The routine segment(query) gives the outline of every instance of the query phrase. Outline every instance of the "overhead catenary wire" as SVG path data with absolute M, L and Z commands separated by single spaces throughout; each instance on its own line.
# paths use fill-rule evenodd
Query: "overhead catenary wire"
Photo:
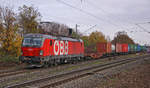
M 91 27 L 84 31 L 83 33 L 85 33 L 97 26 L 98 25 L 95 25 Z
M 76 21 L 72 19 L 64 18 L 66 17 L 61 17 L 50 15 L 50 16 L 58 19 L 69 20 L 67 21 L 72 22 L 77 23 L 75 22 L 79 23 L 81 22 L 77 21 Z M 85 26 L 89 26 L 90 25 L 84 24 Z M 52 18 L 49 20 L 54 20 Z
M 106 14 L 111 14 L 107 12 L 103 9 L 97 6 L 92 2 L 91 2 L 88 0 L 85 1 L 95 8 L 101 11 Z
M 104 21 L 118 28 L 121 28 L 121 29 L 126 29 L 126 30 L 130 31 L 128 28 L 125 28 L 121 26 L 119 27 L 119 25 L 117 25 L 112 22 L 110 22 L 110 20 L 103 19 L 91 13 L 90 13 L 84 10 L 76 7 L 77 7 L 65 2 L 65 1 L 62 0 L 55 0 L 63 4 L 67 5 L 68 6 L 70 7 L 73 8 L 81 12 L 85 13 L 86 15 L 90 15 L 91 16 L 102 21 Z M 108 13 L 101 8 L 99 8 L 100 9 L 106 14 Z M 94 4 L 91 3 L 91 2 L 90 3 L 94 6 Z M 83 1 L 81 1 L 83 3 Z M 85 2 L 85 1 L 84 1 Z M 98 8 L 98 7 L 97 7 Z
M 66 21 L 67 19 L 67 21 L 76 23 L 77 22 L 79 23 L 79 21 L 76 21 L 75 20 L 64 17 L 57 16 L 51 15 L 49 16 L 53 17 L 57 19 L 61 19 Z M 52 19 L 51 18 L 51 20 L 52 20 Z
M 107 15 L 110 15 L 118 19 L 118 20 L 122 20 L 121 19 L 106 11 L 102 8 L 93 3 L 93 1 L 86 0 L 86 3 L 93 7 L 94 7 L 94 8 L 99 10 L 107 16 L 108 19 L 110 17 Z M 118 25 L 119 26 L 121 27 L 119 28 L 125 29 L 130 33 L 132 34 L 136 32 L 140 32 L 136 30 L 130 30 L 130 28 L 125 27 Z M 140 25 L 138 25 L 136 26 L 143 30 L 143 32 L 145 32 L 150 33 L 150 31 L 149 31 Z M 142 23 L 140 24 L 144 24 L 146 23 Z M 112 20 L 107 19 L 110 21 Z M 150 23 L 150 22 L 146 22 L 149 23 Z M 113 22 L 114 22 L 114 21 L 113 20 Z
M 107 19 L 102 18 L 104 19 L 101 21 L 104 21 L 118 28 L 127 30 L 127 31 L 131 33 L 131 30 L 129 28 L 125 27 L 122 26 L 114 23 L 116 21 L 111 21 L 109 18 L 108 20 L 109 16 L 107 16 L 107 15 L 111 13 L 106 12 L 104 9 L 103 9 L 95 5 L 94 3 L 87 0 L 84 2 L 86 2 L 93 6 L 94 8 L 99 10 L 106 14 L 106 15 L 107 17 Z M 62 1 L 63 0 L 61 0 L 61 1 Z M 112 15 L 113 14 L 111 14 L 111 15 Z M 115 18 L 116 18 L 116 17 L 115 16 Z M 119 19 L 119 18 L 118 17 L 118 19 Z
M 83 13 L 85 13 L 85 14 L 90 16 L 96 19 L 101 20 L 101 22 L 104 21 L 118 28 L 118 25 L 115 24 L 111 22 L 106 20 L 107 19 L 103 19 L 89 12 L 82 9 L 78 8 L 77 7 L 70 4 L 62 0 L 55 0 L 58 1 L 60 3 L 61 3 L 67 6 L 77 10 Z
M 105 15 L 109 18 L 110 17 L 106 15 L 111 13 L 107 12 L 102 8 L 93 3 L 92 1 L 86 0 L 87 4 L 88 3 L 95 8 L 98 9 L 105 14 L 107 14 Z M 126 27 L 120 26 L 122 29 L 126 29 L 128 32 L 132 34 L 135 33 L 140 32 L 138 31 L 132 31 Z M 138 27 L 144 31 L 142 32 L 145 32 L 150 34 L 150 31 L 149 31 L 140 25 L 135 25 Z M 110 15 L 120 20 L 121 19 L 117 17 L 112 15 L 112 14 Z M 146 23 L 142 23 L 140 24 L 144 24 Z M 149 23 L 150 23 L 150 22 L 146 22 Z M 118 26 L 119 26 L 119 25 L 118 24 Z
M 150 31 L 149 31 L 143 27 L 138 24 L 134 24 L 143 30 L 145 32 L 150 33 Z
M 70 4 L 62 0 L 56 0 L 56 1 L 65 5 L 72 8 L 77 10 L 81 12 L 86 14 L 87 15 L 91 16 L 98 20 L 101 20 L 101 22 L 104 21 L 118 28 L 125 29 L 129 31 L 130 33 L 131 31 L 127 28 L 125 28 L 121 26 L 117 25 L 113 22 L 111 22 L 105 19 L 103 19 L 91 13 L 84 10 L 80 8 L 77 8 L 77 7 Z M 104 12 L 104 11 L 103 10 L 103 12 Z
M 79 11 L 86 14 L 87 15 L 88 15 L 100 20 L 104 20 L 96 16 L 95 15 L 88 12 L 82 9 L 78 8 L 77 7 L 65 2 L 66 1 L 58 0 L 55 1 L 59 1 L 58 2 L 70 7 Z
M 118 19 L 118 20 L 122 20 L 121 19 L 115 16 L 114 16 L 110 13 L 106 11 L 102 8 L 98 6 L 92 2 L 88 0 L 86 0 L 86 2 L 96 9 L 97 9 L 104 13 L 107 17 L 108 18 L 109 18 L 108 14 L 109 14 L 114 17 Z M 131 33 L 130 29 L 129 29 L 126 27 L 125 27 L 118 25 L 119 26 L 121 27 L 119 28 L 125 29 L 129 32 Z M 110 19 L 109 21 L 111 21 Z M 114 21 L 113 20 L 113 22 L 114 22 Z M 133 31 L 132 30 L 132 32 L 133 32 Z
M 82 9 L 70 4 L 65 1 L 61 0 L 55 0 L 58 1 L 60 3 L 61 3 L 67 6 L 77 10 L 81 12 L 94 18 L 102 22 L 103 21 L 104 21 L 118 28 L 125 29 L 131 33 L 131 30 L 122 26 L 121 26 L 117 24 L 117 25 L 113 22 L 111 22 L 103 18 L 96 16 L 96 15 L 89 12 L 83 9 Z M 102 11 L 106 13 L 104 10 Z

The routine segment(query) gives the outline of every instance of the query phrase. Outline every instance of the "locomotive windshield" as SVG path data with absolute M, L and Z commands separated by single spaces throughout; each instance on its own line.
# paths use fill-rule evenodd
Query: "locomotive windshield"
M 23 43 L 22 45 L 28 47 L 40 47 L 42 44 L 42 38 L 24 38 Z

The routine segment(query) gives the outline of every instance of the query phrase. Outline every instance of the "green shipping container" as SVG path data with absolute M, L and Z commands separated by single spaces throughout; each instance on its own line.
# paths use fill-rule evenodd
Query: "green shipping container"
M 133 52 L 136 52 L 137 50 L 137 45 L 133 45 Z
M 137 52 L 137 45 L 134 45 L 134 52 Z
M 129 52 L 134 52 L 134 45 L 132 44 L 128 44 L 129 48 Z

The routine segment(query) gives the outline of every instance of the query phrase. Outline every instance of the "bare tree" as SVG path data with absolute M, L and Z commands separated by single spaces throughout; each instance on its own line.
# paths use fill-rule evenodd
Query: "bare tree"
M 69 27 L 65 26 L 67 25 L 57 23 L 55 22 L 40 22 L 39 28 L 44 32 L 42 33 L 46 33 L 54 35 L 67 36 L 69 35 L 69 29 L 68 31 Z
M 32 6 L 29 6 L 29 7 L 25 5 L 21 6 L 23 7 L 19 7 L 19 12 L 20 10 L 19 14 L 18 18 L 19 18 L 20 27 L 22 28 L 22 33 L 39 33 L 39 29 L 37 28 L 39 24 L 38 21 L 40 21 L 41 16 L 37 9 Z

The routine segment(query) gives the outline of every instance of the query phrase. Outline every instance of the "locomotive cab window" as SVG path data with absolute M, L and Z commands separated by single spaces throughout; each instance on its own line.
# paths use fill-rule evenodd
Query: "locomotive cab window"
M 24 38 L 22 46 L 31 47 L 41 47 L 42 43 L 43 38 L 42 40 L 42 38 L 38 38 L 34 37 L 35 38 Z
M 52 46 L 52 40 L 50 40 L 50 46 Z

